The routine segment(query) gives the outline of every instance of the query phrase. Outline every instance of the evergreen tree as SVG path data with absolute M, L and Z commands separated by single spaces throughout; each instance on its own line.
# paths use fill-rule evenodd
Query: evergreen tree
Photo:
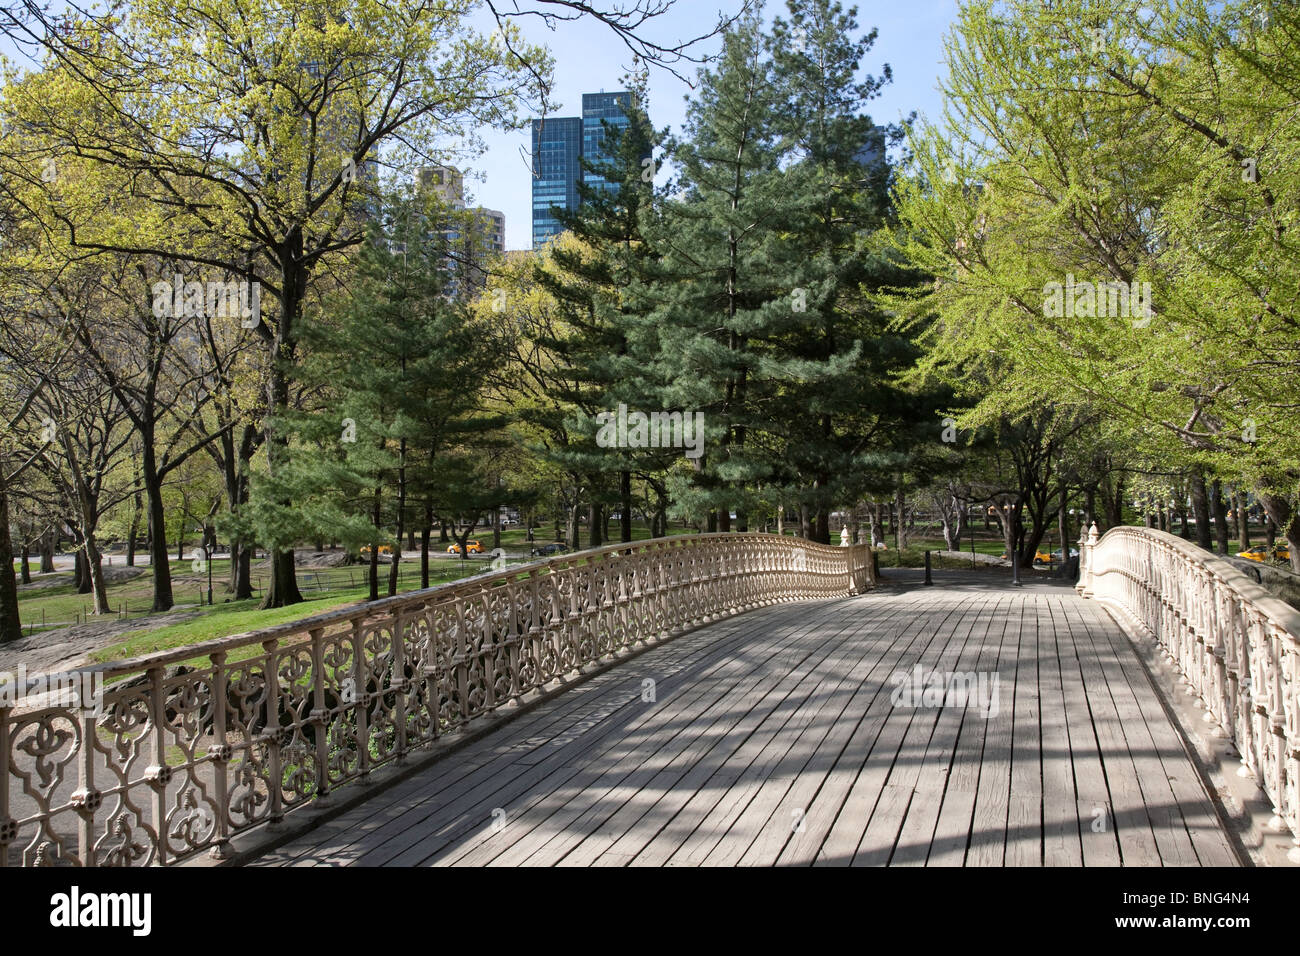
M 625 109 L 626 127 L 602 121 L 604 162 L 586 156 L 581 164 L 585 174 L 578 184 L 580 203 L 576 210 L 555 209 L 557 217 L 577 243 L 555 243 L 545 264 L 534 273 L 541 287 L 552 296 L 564 313 L 563 338 L 540 336 L 536 342 L 563 360 L 556 381 L 572 385 L 560 396 L 574 408 L 571 432 L 597 436 L 596 414 L 622 405 L 644 409 L 655 404 L 638 376 L 639 359 L 630 350 L 629 338 L 638 305 L 632 287 L 645 282 L 655 255 L 645 236 L 645 222 L 653 213 L 655 160 L 652 152 L 665 135 L 654 130 L 649 121 L 644 77 L 630 79 L 631 102 Z M 590 475 L 594 486 L 590 525 L 592 546 L 601 543 L 599 489 L 608 488 L 607 475 L 616 474 L 621 541 L 632 541 L 632 471 L 664 456 L 648 449 L 602 448 L 588 441 L 558 449 L 557 465 Z
M 716 69 L 700 71 L 697 97 L 688 107 L 684 141 L 674 143 L 670 152 L 681 168 L 677 199 L 667 204 L 652 241 L 662 253 L 661 269 L 649 294 L 653 305 L 641 342 L 650 380 L 657 380 L 663 408 L 704 415 L 706 444 L 686 482 L 677 477 L 671 482 L 677 512 L 690 520 L 707 514 L 709 530 L 729 530 L 732 509 L 745 527 L 747 492 L 771 475 L 771 458 L 760 448 L 747 447 L 748 434 L 763 421 L 761 411 L 777 382 L 793 373 L 769 348 L 791 287 L 780 284 L 773 248 L 785 212 L 777 133 L 772 123 L 777 102 L 760 27 L 760 10 L 753 9 L 726 31 Z

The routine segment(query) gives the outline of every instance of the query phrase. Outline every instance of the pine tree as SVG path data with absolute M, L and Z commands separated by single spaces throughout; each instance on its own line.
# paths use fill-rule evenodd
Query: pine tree
M 762 423 L 763 401 L 790 371 L 767 347 L 786 292 L 774 278 L 773 233 L 783 219 L 783 184 L 773 118 L 776 104 L 770 65 L 764 53 L 758 10 L 751 11 L 726 32 L 716 69 L 700 71 L 697 98 L 688 107 L 684 141 L 673 144 L 672 155 L 681 168 L 677 199 L 667 205 L 652 241 L 662 253 L 661 271 L 649 293 L 654 306 L 641 344 L 651 378 L 659 380 L 662 408 L 704 414 L 706 449 L 694 462 L 689 481 L 673 479 L 673 495 L 678 513 L 693 519 L 707 514 L 709 530 L 729 530 L 733 508 L 744 528 L 748 492 L 769 476 L 772 466 L 763 451 L 747 447 L 749 432 Z
M 535 270 L 538 283 L 560 306 L 565 319 L 562 338 L 540 336 L 537 343 L 562 359 L 556 381 L 571 384 L 560 396 L 574 407 L 573 433 L 596 436 L 595 415 L 622 405 L 645 408 L 650 399 L 638 374 L 639 364 L 628 343 L 637 304 L 631 287 L 646 282 L 655 254 L 645 238 L 645 220 L 653 214 L 655 162 L 653 152 L 665 135 L 654 130 L 648 117 L 645 77 L 631 78 L 631 101 L 624 111 L 629 123 L 624 127 L 602 121 L 604 162 L 583 158 L 584 175 L 578 186 L 580 204 L 576 210 L 556 209 L 556 215 L 575 242 L 552 244 L 545 267 Z M 555 461 L 567 470 L 587 473 L 593 481 L 593 505 L 590 517 L 591 545 L 601 544 L 599 491 L 608 488 L 607 476 L 617 474 L 616 499 L 620 508 L 620 540 L 632 541 L 632 475 L 634 468 L 653 468 L 665 456 L 645 450 L 593 447 L 591 440 L 556 449 Z

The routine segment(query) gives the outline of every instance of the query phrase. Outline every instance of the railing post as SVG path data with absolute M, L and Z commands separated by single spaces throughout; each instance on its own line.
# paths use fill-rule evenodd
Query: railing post
M 264 677 L 266 689 L 265 699 L 266 721 L 262 735 L 268 749 L 269 778 L 268 783 L 270 804 L 268 810 L 267 827 L 275 827 L 281 823 L 284 815 L 283 802 L 284 776 L 279 720 L 280 694 L 275 652 L 279 645 L 278 639 L 269 639 L 262 644 L 265 655 Z
M 1093 587 L 1095 574 L 1095 549 L 1097 548 L 1099 539 L 1097 526 L 1094 522 L 1090 527 L 1086 541 L 1081 549 L 1081 560 L 1086 553 L 1086 573 L 1084 570 L 1084 566 L 1081 562 L 1081 582 L 1083 586 L 1080 593 L 1085 597 L 1092 597 L 1094 593 Z
M 350 704 L 354 713 L 355 740 L 358 756 L 358 781 L 363 784 L 370 784 L 370 752 L 368 711 L 370 698 L 367 682 L 364 654 L 364 642 L 361 630 L 361 619 L 353 619 L 348 639 L 351 645 L 353 669 L 353 683 Z
M 329 710 L 326 703 L 323 652 L 323 627 L 310 629 L 312 670 L 312 710 L 309 716 L 314 731 L 316 767 L 314 800 L 318 806 L 324 807 L 329 805 L 328 750 Z
M 12 741 L 11 742 L 10 719 L 11 708 L 0 704 L 0 778 L 0 827 L 0 868 L 8 867 L 9 847 L 17 838 L 17 821 L 11 816 L 10 792 L 12 777 L 9 766 Z
M 81 750 L 79 764 L 79 786 L 72 796 L 71 802 L 78 812 L 78 860 L 82 866 L 96 866 L 96 857 L 94 846 L 95 817 L 102 805 L 102 796 L 95 786 L 94 771 L 95 749 L 92 743 L 96 730 L 96 719 L 88 712 L 82 712 L 79 716 L 81 740 Z M 157 837 L 160 854 L 166 838 L 165 815 L 165 803 L 160 805 L 156 800 L 157 791 L 155 786 L 155 816 L 157 820 Z M 155 768 L 151 765 L 146 771 L 147 778 L 151 779 Z M 150 707 L 151 719 L 155 716 L 151 693 Z M 156 733 L 159 739 L 162 731 L 155 726 Z M 6 778 L 8 772 L 6 751 Z
M 227 738 L 227 715 L 228 677 L 226 663 L 227 654 L 222 650 L 209 655 L 212 665 L 212 734 L 213 744 L 209 746 L 208 753 L 212 766 L 217 814 L 215 824 L 215 838 L 209 854 L 212 859 L 221 860 L 228 857 L 229 831 L 229 803 L 228 766 L 232 756 L 232 748 Z
M 167 866 L 167 830 L 166 817 L 167 787 L 171 780 L 172 772 L 167 763 L 165 729 L 164 667 L 156 666 L 149 669 L 149 699 L 153 737 L 154 761 L 145 771 L 146 779 L 153 790 L 157 846 L 157 865 Z M 88 773 L 93 765 L 94 748 L 90 742 L 92 738 L 83 739 L 83 745 L 89 752 L 89 758 L 84 765 Z M 84 785 L 97 794 L 87 778 Z M 88 722 L 93 732 L 94 722 L 93 718 Z M 93 828 L 93 811 L 89 821 Z M 87 861 L 87 865 L 93 865 L 93 861 Z

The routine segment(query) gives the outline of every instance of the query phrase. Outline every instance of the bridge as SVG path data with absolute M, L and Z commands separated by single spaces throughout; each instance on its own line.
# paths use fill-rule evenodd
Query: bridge
M 877 573 L 867 546 L 834 547 L 766 534 L 698 535 L 610 546 L 97 669 L 107 686 L 97 713 L 54 701 L 0 708 L 0 749 L 8 763 L 0 799 L 0 865 L 891 865 L 1222 866 L 1250 862 L 1188 733 L 1187 701 L 1197 705 L 1195 735 L 1215 737 L 1271 814 L 1270 829 L 1294 839 L 1299 834 L 1295 654 L 1300 615 L 1226 563 L 1167 533 L 1118 527 L 1081 541 L 1081 577 L 1074 587 L 1033 578 L 1018 589 L 991 573 L 940 571 L 928 587 L 916 572 Z M 1181 692 L 1173 695 L 1151 673 L 1160 658 L 1179 675 Z

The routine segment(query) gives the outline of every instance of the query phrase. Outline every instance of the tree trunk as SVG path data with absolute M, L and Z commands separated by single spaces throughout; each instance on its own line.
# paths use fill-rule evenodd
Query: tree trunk
M 1190 480 L 1191 494 L 1192 503 L 1196 526 L 1196 543 L 1205 550 L 1212 550 L 1212 540 L 1209 519 L 1209 510 L 1207 490 L 1204 478 L 1200 473 L 1193 473 Z
M 623 470 L 620 474 L 620 540 L 623 544 L 633 541 L 632 519 L 631 473 Z
M 84 548 L 79 541 L 74 557 L 74 575 L 77 594 L 84 594 L 93 593 L 93 585 L 87 564 Z
M 21 584 L 31 584 L 32 578 L 30 556 L 30 542 L 25 540 L 22 548 L 20 568 L 21 580 Z
M 387 596 L 396 596 L 400 571 L 400 564 L 404 533 L 404 520 L 407 494 L 405 461 L 406 449 L 406 439 L 402 438 L 399 443 L 398 494 L 396 513 L 396 531 L 388 578 Z
M 55 569 L 54 556 L 56 548 L 56 530 L 52 527 L 38 540 L 38 548 L 40 556 L 40 564 L 39 571 L 43 574 L 54 573 Z
M 378 581 L 379 537 L 378 533 L 382 518 L 381 495 L 380 489 L 376 488 L 373 495 L 372 516 L 372 523 L 376 530 L 376 540 L 371 546 L 369 556 L 368 574 L 369 600 L 374 601 L 379 598 Z
M 430 585 L 430 541 L 432 533 L 433 517 L 432 499 L 425 497 L 424 520 L 421 530 L 420 549 L 421 587 L 427 589 Z
M 1289 546 L 1290 564 L 1293 571 L 1300 572 L 1300 511 L 1293 511 L 1287 498 L 1260 492 L 1257 497 L 1273 525 L 1282 530 Z M 1269 545 L 1271 553 L 1272 543 L 1270 539 Z
M 1061 544 L 1061 564 L 1066 563 L 1070 557 L 1070 524 L 1067 506 L 1067 498 L 1063 490 L 1058 506 L 1058 528 Z
M 111 613 L 107 590 L 102 568 L 102 556 L 97 544 L 94 531 L 89 531 L 85 537 L 86 561 L 89 571 L 88 575 L 91 585 L 91 590 L 94 596 L 94 612 L 97 616 Z
M 165 536 L 165 514 L 160 482 L 156 488 L 149 485 L 151 474 L 156 480 L 151 443 L 145 443 L 143 477 L 146 484 L 146 503 L 148 511 L 149 547 L 153 596 L 151 611 L 157 613 L 168 611 L 174 606 L 174 596 L 170 572 L 170 565 Z
M 143 511 L 143 503 L 138 491 L 134 497 L 134 505 L 128 535 L 126 557 L 126 566 L 135 567 L 135 558 L 136 542 L 139 532 L 141 515 Z
M 1219 553 L 1226 556 L 1229 552 L 1229 534 L 1227 522 L 1227 509 L 1220 479 L 1215 478 L 1211 484 L 1210 504 L 1214 519 L 1215 532 Z
M 593 503 L 589 506 L 589 547 L 593 548 L 598 547 L 603 543 L 602 538 L 602 509 L 599 504 Z
M 1244 492 L 1238 491 L 1235 497 L 1234 511 L 1237 519 L 1237 527 L 1240 550 L 1248 550 L 1251 546 L 1251 541 L 1249 527 L 1249 516 L 1247 506 L 1247 498 Z
M 232 544 L 232 561 L 236 566 L 236 574 L 237 574 L 234 599 L 239 600 L 252 598 L 251 568 L 254 558 L 254 549 L 252 545 L 246 544 L 240 540 L 237 552 Z
M 895 527 L 896 549 L 900 553 L 906 549 L 908 542 L 908 535 L 904 518 L 906 505 L 903 486 L 901 482 L 896 486 L 894 506 L 896 512 Z
M 0 461 L 0 644 L 22 638 L 21 622 L 19 610 L 17 586 L 14 574 L 8 495 L 3 470 L 5 463 Z

